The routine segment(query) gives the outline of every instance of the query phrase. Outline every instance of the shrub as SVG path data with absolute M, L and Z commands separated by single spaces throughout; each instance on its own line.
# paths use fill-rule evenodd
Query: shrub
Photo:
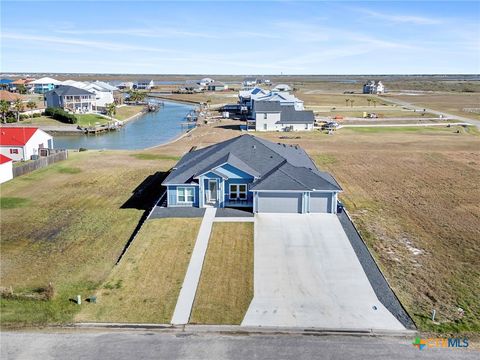
M 41 117 L 43 115 L 39 113 L 33 113 L 32 117 L 35 118 Z
M 77 122 L 77 118 L 72 114 L 68 113 L 62 109 L 60 108 L 49 107 L 45 109 L 45 115 L 51 117 L 64 123 L 72 124 L 76 124 Z
M 7 117 L 6 122 L 8 123 L 12 123 L 16 122 L 16 118 L 14 117 Z
M 20 115 L 19 116 L 19 120 L 24 120 L 29 118 L 29 116 L 27 115 L 22 114 Z
M 81 152 L 87 151 L 87 149 L 82 147 L 81 148 L 80 147 L 78 151 Z

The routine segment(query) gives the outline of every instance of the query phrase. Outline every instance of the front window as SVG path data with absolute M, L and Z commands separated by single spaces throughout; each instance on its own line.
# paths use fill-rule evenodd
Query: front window
M 193 203 L 194 201 L 194 188 L 188 187 L 181 187 L 177 189 L 177 199 L 179 203 Z
M 230 191 L 229 198 L 232 200 L 246 200 L 247 198 L 247 185 L 245 184 L 230 184 Z

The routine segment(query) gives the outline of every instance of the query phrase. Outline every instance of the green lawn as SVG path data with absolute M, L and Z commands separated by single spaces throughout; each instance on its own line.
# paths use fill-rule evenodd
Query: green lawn
M 194 303 L 190 320 L 191 323 L 208 324 L 240 324 L 243 319 L 253 297 L 253 223 L 229 222 L 225 223 L 214 223 L 201 276 Z
M 86 304 L 75 320 L 80 321 L 164 323 L 170 322 L 189 262 L 200 224 L 201 218 L 184 218 L 180 219 L 158 219 L 148 220 L 145 224 L 120 263 L 113 270 L 98 292 L 96 304 Z
M 103 125 L 111 121 L 110 119 L 96 114 L 76 114 L 77 121 L 77 125 L 84 127 L 87 126 Z
M 0 281 L 2 288 L 13 288 L 14 298 L 1 299 L 1 326 L 70 322 L 81 308 L 68 300 L 78 294 L 88 296 L 94 293 L 96 288 L 104 282 L 144 211 L 131 208 L 121 208 L 131 195 L 133 190 L 150 175 L 169 168 L 175 163 L 171 160 L 133 161 L 127 152 L 101 152 L 90 151 L 79 153 L 69 153 L 69 159 L 12 180 L 1 185 L 1 256 Z M 46 287 L 51 282 L 56 294 L 52 301 L 34 300 L 39 288 Z

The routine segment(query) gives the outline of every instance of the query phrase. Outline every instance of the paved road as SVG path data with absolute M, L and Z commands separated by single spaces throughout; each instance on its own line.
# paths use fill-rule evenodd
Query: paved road
M 384 359 L 394 360 L 405 359 L 433 359 L 437 360 L 478 359 L 479 353 L 463 349 L 425 349 L 420 351 L 411 344 L 413 339 L 405 338 L 338 336 L 272 335 L 223 335 L 215 333 L 168 333 L 139 331 L 75 332 L 64 333 L 42 332 L 1 332 L 1 360 L 60 359 L 104 359 L 126 360 L 137 359 L 155 360 L 166 359 L 206 359 L 210 360 L 223 359 L 243 360 L 250 359 L 280 360 L 285 359 L 350 359 L 361 360 Z
M 473 119 L 461 116 L 455 115 L 440 111 L 422 107 L 414 105 L 408 102 L 393 98 L 389 97 L 388 98 L 382 97 L 382 101 L 383 100 L 394 103 L 398 105 L 408 107 L 412 109 L 416 109 L 422 111 L 424 108 L 426 112 L 431 113 L 437 115 L 441 115 L 447 118 L 469 123 L 476 126 L 480 128 L 480 121 Z
M 378 299 L 336 215 L 332 214 L 255 214 L 254 266 L 254 296 L 241 326 L 276 326 L 357 329 L 378 329 L 405 330 L 404 326 L 386 309 Z

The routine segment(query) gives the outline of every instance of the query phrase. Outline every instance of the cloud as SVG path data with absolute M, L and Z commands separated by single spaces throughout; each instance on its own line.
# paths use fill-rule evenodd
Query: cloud
M 220 38 L 220 36 L 212 33 L 187 31 L 170 28 L 161 28 L 153 27 L 151 28 L 121 28 L 117 29 L 113 28 L 109 29 L 62 29 L 55 31 L 62 34 L 77 35 L 111 35 L 134 36 L 142 37 L 161 38 L 184 37 L 189 37 L 213 39 Z
M 59 37 L 36 35 L 4 32 L 1 35 L 2 40 L 6 39 L 30 42 L 50 43 L 63 45 L 78 46 L 114 51 L 139 51 L 162 52 L 172 52 L 171 50 L 154 47 L 131 45 L 120 43 L 100 41 L 78 39 Z
M 438 18 L 433 18 L 421 16 L 414 15 L 394 14 L 389 14 L 375 11 L 367 9 L 357 8 L 352 8 L 352 10 L 365 14 L 371 17 L 384 20 L 388 22 L 401 23 L 408 23 L 418 25 L 435 25 L 442 24 L 444 21 Z

